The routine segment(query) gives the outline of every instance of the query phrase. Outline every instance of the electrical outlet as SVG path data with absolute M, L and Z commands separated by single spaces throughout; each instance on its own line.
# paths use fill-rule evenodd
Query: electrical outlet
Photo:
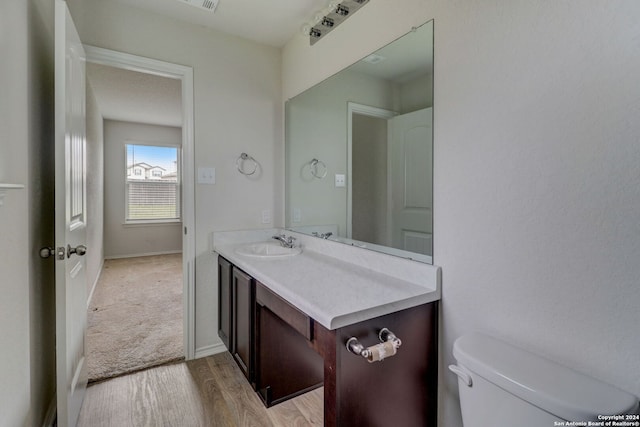
M 262 223 L 265 224 L 270 224 L 271 222 L 271 214 L 269 209 L 264 209 L 266 210 L 262 210 Z
M 215 168 L 198 168 L 198 175 L 197 180 L 198 184 L 215 184 Z
M 345 187 L 346 185 L 346 176 L 343 174 L 336 174 L 335 177 L 335 187 Z
M 301 209 L 299 208 L 294 208 L 293 211 L 293 222 L 301 222 Z

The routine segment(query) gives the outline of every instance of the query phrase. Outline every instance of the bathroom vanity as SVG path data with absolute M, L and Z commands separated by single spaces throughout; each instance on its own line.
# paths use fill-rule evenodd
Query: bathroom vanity
M 439 288 L 439 267 L 421 266 L 414 272 L 408 260 L 391 260 L 387 266 L 395 271 L 398 261 L 405 277 L 398 278 L 390 271 L 386 274 L 348 261 L 349 257 L 338 252 L 355 250 L 331 247 L 331 242 L 314 242 L 312 237 L 299 236 L 306 244 L 302 253 L 294 256 L 254 257 L 241 254 L 246 243 L 215 244 L 218 255 L 218 316 L 219 334 L 241 370 L 267 407 L 324 385 L 324 425 L 329 426 L 372 425 L 414 426 L 419 425 L 435 425 L 437 406 L 437 336 Z M 379 333 L 385 327 L 402 341 L 395 355 L 373 362 L 348 350 L 346 345 L 349 338 L 355 338 L 364 348 L 382 345 Z M 327 246 L 339 256 L 328 256 L 323 253 Z M 429 268 L 432 274 L 420 275 L 419 268 Z M 427 282 L 423 286 L 410 282 L 413 278 Z M 374 258 L 378 271 L 383 266 Z

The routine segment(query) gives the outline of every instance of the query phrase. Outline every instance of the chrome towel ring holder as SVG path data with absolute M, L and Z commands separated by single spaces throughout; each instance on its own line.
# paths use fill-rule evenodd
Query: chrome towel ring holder
M 236 166 L 239 172 L 244 175 L 248 176 L 253 175 L 257 171 L 258 165 L 257 161 L 252 157 L 246 153 L 242 152 L 236 161 Z M 245 170 L 245 161 L 252 161 L 253 165 L 251 171 Z
M 322 161 L 315 158 L 309 162 L 311 173 L 315 178 L 322 179 L 326 177 L 327 173 L 327 168 L 326 164 Z M 321 167 L 321 172 L 318 171 L 318 165 L 322 166 Z

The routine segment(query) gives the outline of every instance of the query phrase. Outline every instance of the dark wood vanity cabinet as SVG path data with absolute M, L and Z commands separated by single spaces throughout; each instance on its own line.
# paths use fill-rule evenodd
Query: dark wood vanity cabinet
M 311 345 L 312 319 L 269 290 L 263 285 L 219 255 L 218 260 L 218 276 L 219 280 L 218 297 L 218 333 L 242 372 L 263 400 L 266 406 L 271 406 L 322 385 L 323 379 L 323 361 L 321 356 L 314 351 Z
M 322 357 L 312 348 L 313 320 L 309 317 L 272 292 L 259 282 L 256 282 L 256 389 L 267 407 L 271 406 L 323 385 L 324 375 L 324 363 Z
M 218 334 L 241 370 L 250 383 L 254 385 L 255 342 L 254 338 L 255 310 L 255 279 L 236 267 L 220 255 L 218 261 Z
M 240 368 L 266 405 L 271 406 L 324 384 L 324 426 L 435 426 L 437 417 L 438 325 L 438 301 L 427 303 L 332 330 L 327 329 L 225 259 L 219 256 L 219 333 Z M 378 334 L 384 328 L 388 328 L 403 342 L 395 355 L 380 362 L 370 363 L 362 357 L 348 352 L 346 342 L 353 336 L 366 347 L 381 343 Z
M 232 343 L 231 352 L 238 366 L 252 385 L 254 384 L 254 326 L 255 304 L 255 282 L 253 278 L 241 270 L 234 267 L 232 274 L 232 297 L 231 301 L 232 321 L 231 325 L 232 337 L 231 339 Z
M 328 427 L 339 426 L 437 426 L 438 320 L 438 302 L 436 301 L 364 321 L 333 330 L 328 330 L 318 323 L 314 324 L 314 347 L 324 358 L 324 425 Z M 345 344 L 350 337 L 356 337 L 363 345 L 368 346 L 379 343 L 378 334 L 382 328 L 387 328 L 394 332 L 403 342 L 396 355 L 379 362 L 370 363 L 348 351 Z
M 228 350 L 232 349 L 231 333 L 232 317 L 232 305 L 231 301 L 232 293 L 232 267 L 231 263 L 222 257 L 218 257 L 218 335 Z

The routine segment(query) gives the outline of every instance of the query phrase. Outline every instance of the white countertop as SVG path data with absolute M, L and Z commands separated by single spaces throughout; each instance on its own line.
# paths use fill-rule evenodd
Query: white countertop
M 294 256 L 264 259 L 238 254 L 235 249 L 248 243 L 231 243 L 227 241 L 222 244 L 214 244 L 214 250 L 263 284 L 272 291 L 327 328 L 331 330 L 440 299 L 440 268 L 424 264 L 425 274 L 413 274 L 420 279 L 407 280 L 401 277 L 407 274 L 394 274 L 394 260 L 390 260 L 385 273 L 361 265 L 363 256 L 358 254 L 357 263 L 346 261 L 344 253 L 338 254 L 342 259 L 326 255 L 303 245 L 302 253 Z M 398 268 L 402 269 L 404 263 L 412 261 L 398 259 Z M 310 247 L 318 244 L 312 241 L 308 241 Z

